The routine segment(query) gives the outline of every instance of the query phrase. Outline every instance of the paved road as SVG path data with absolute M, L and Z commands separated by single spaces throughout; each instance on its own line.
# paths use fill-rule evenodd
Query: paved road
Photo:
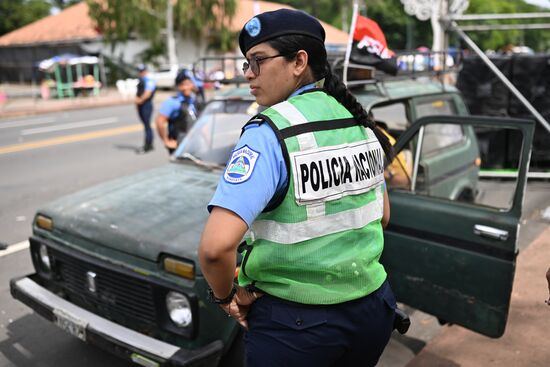
M 30 234 L 30 226 L 35 210 L 42 205 L 61 196 L 115 177 L 129 174 L 160 165 L 167 162 L 167 155 L 163 148 L 159 146 L 150 154 L 137 156 L 134 150 L 142 144 L 143 131 L 132 104 L 114 107 L 58 113 L 19 119 L 0 120 L 0 170 L 2 177 L 0 181 L 0 241 L 10 244 L 25 240 Z
M 43 115 L 25 118 L 0 120 L 0 241 L 11 245 L 26 240 L 31 233 L 31 222 L 36 209 L 51 200 L 110 179 L 166 164 L 168 155 L 160 145 L 151 154 L 137 156 L 134 150 L 141 145 L 143 137 L 142 128 L 132 105 L 98 109 L 93 109 Z M 75 339 L 35 314 L 28 308 L 10 297 L 8 280 L 12 277 L 29 273 L 33 271 L 28 251 L 21 251 L 0 257 L 0 367 L 63 366 L 109 366 L 120 367 L 129 365 L 112 356 Z

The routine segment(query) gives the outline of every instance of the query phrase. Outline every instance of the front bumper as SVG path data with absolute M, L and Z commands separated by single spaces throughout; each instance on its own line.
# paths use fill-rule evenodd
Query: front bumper
M 217 366 L 223 349 L 223 343 L 218 340 L 196 350 L 187 350 L 145 335 L 107 320 L 75 305 L 58 296 L 42 286 L 34 280 L 38 276 L 35 274 L 10 280 L 10 289 L 12 296 L 25 304 L 42 316 L 71 334 L 86 342 L 100 347 L 125 359 L 146 367 L 165 366 Z

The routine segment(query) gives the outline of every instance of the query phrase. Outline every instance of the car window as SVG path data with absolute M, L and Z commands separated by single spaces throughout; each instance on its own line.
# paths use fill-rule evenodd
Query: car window
M 391 131 L 404 131 L 409 123 L 407 117 L 406 108 L 404 103 L 400 102 L 389 105 L 383 106 L 374 106 L 370 111 L 374 117 L 375 121 L 380 121 L 386 124 L 388 129 Z M 395 132 L 391 135 L 397 135 Z
M 213 101 L 208 104 L 205 108 L 202 114 L 227 113 L 231 114 L 238 113 L 247 113 L 250 108 L 254 109 L 254 106 L 257 110 L 257 105 L 254 101 L 246 100 L 225 100 Z
M 202 114 L 182 142 L 183 148 L 178 147 L 178 152 L 181 152 L 180 157 L 187 153 L 192 155 L 203 161 L 220 165 L 225 165 L 240 136 L 241 130 L 245 123 L 250 119 L 250 115 L 245 113 L 215 113 L 213 114 Z
M 418 195 L 423 195 L 443 199 L 504 209 L 511 207 L 516 185 L 520 156 L 522 136 L 519 130 L 507 128 L 488 128 L 448 123 L 442 124 L 436 123 L 427 125 L 418 131 L 398 153 L 391 163 L 387 166 L 385 176 L 389 188 L 411 191 Z
M 424 156 L 434 154 L 443 149 L 459 143 L 464 139 L 464 134 L 461 125 L 443 124 L 431 124 L 426 126 L 424 133 L 424 142 L 422 146 L 422 153 Z
M 441 99 L 430 100 L 426 101 L 416 102 L 416 119 L 426 116 L 435 115 L 456 115 L 456 109 L 454 103 L 452 99 L 448 99 L 440 98 Z

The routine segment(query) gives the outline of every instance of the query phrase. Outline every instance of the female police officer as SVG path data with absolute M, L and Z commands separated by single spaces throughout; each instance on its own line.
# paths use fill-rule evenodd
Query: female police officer
M 245 341 L 248 366 L 374 366 L 389 339 L 393 325 L 395 301 L 383 267 L 378 261 L 383 247 L 382 225 L 385 191 L 383 176 L 383 158 L 391 154 L 391 146 L 347 89 L 331 72 L 324 46 L 325 31 L 317 20 L 304 12 L 282 9 L 260 14 L 246 23 L 239 36 L 239 45 L 247 60 L 242 67 L 257 102 L 268 108 L 245 125 L 240 141 L 232 153 L 209 208 L 211 212 L 202 236 L 199 254 L 202 271 L 210 286 L 211 299 L 246 328 Z M 247 242 L 239 275 L 239 286 L 233 283 L 237 247 L 248 229 Z

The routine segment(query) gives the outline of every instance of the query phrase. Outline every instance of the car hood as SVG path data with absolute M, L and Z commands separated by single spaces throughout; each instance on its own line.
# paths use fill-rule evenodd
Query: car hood
M 169 254 L 197 261 L 197 251 L 201 233 L 208 215 L 207 205 L 215 190 L 221 172 L 208 170 L 187 163 L 183 164 L 172 163 L 162 167 L 119 179 L 67 196 L 38 211 L 52 218 L 55 232 L 61 234 L 65 233 L 82 238 L 97 245 L 107 247 L 152 261 L 157 261 L 160 254 Z

